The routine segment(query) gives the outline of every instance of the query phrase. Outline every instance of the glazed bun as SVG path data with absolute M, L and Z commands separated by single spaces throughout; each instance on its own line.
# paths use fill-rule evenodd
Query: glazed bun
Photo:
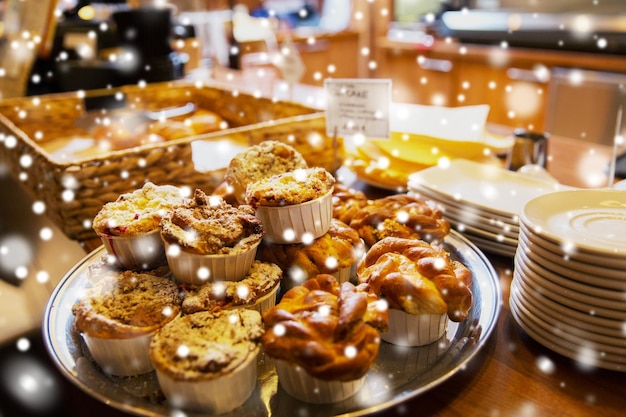
M 367 245 L 371 246 L 378 241 L 387 237 L 397 237 L 411 239 L 420 239 L 432 242 L 441 242 L 450 231 L 450 225 L 442 216 L 442 212 L 425 201 L 413 196 L 402 194 L 398 194 L 374 200 L 355 211 L 348 224 L 356 230 Z
M 324 380 L 334 380 L 349 381 L 360 378 L 367 373 L 377 356 L 380 342 L 378 329 L 387 329 L 388 311 L 377 306 L 377 299 L 373 294 L 361 291 L 348 281 L 340 285 L 333 276 L 322 274 L 288 291 L 277 305 L 264 313 L 263 318 L 266 330 L 262 342 L 267 355 L 302 367 L 312 376 Z M 346 350 L 349 346 L 357 349 L 354 355 L 345 355 Z
M 450 320 L 459 322 L 466 319 L 472 303 L 472 297 L 471 286 L 473 277 L 471 271 L 461 262 L 452 260 L 449 253 L 440 247 L 421 240 L 388 237 L 374 244 L 357 266 L 357 276 L 360 283 L 367 283 L 385 292 L 384 296 L 397 301 L 398 305 L 406 305 L 407 291 L 411 295 L 428 301 L 428 306 L 434 306 L 440 302 L 435 299 L 440 296 L 445 303 Z M 432 281 L 439 294 L 433 293 Z M 398 281 L 402 277 L 406 282 Z M 397 267 L 397 272 L 392 272 Z
M 347 224 L 349 224 L 359 210 L 366 206 L 370 202 L 364 193 L 361 191 L 349 188 L 340 183 L 336 183 L 333 192 L 333 217 Z
M 363 245 L 356 231 L 337 219 L 332 219 L 327 233 L 307 244 L 302 243 L 296 244 L 279 244 L 264 242 L 259 248 L 258 257 L 267 262 L 272 262 L 281 267 L 287 277 L 294 275 L 294 282 L 299 276 L 301 281 L 312 278 L 319 274 L 334 274 L 343 268 L 349 268 L 356 263 L 364 251 Z

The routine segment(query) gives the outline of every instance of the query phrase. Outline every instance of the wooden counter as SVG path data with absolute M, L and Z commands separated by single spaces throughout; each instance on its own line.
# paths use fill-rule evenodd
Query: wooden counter
M 622 55 L 573 51 L 554 49 L 545 49 L 513 46 L 505 48 L 497 45 L 465 43 L 452 39 L 437 39 L 432 48 L 425 48 L 421 49 L 410 43 L 393 41 L 386 36 L 381 36 L 376 39 L 376 46 L 384 50 L 430 52 L 446 58 L 454 58 L 462 56 L 465 60 L 477 60 L 486 61 L 497 55 L 505 55 L 508 60 L 519 62 L 524 61 L 535 64 L 541 63 L 547 66 L 556 66 L 581 68 L 602 71 L 626 72 L 626 61 Z

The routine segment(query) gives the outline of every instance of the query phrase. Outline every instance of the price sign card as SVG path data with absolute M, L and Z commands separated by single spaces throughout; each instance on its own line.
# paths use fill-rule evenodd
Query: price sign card
M 390 138 L 390 129 L 389 114 L 391 95 L 391 80 L 385 79 L 326 79 L 325 86 L 327 100 L 326 119 L 328 136 L 345 136 L 361 134 L 367 137 L 384 138 Z

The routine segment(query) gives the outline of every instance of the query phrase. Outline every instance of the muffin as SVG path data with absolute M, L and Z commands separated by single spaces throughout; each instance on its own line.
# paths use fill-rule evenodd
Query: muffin
M 256 210 L 256 214 L 261 220 L 264 226 L 267 240 L 276 243 L 295 243 L 310 242 L 323 235 L 328 231 L 332 217 L 332 195 L 335 179 L 329 172 L 322 168 L 308 168 L 275 175 L 247 185 L 246 202 Z
M 118 376 L 132 376 L 147 373 L 153 369 L 148 354 L 149 342 L 157 330 L 180 314 L 182 298 L 176 285 L 169 279 L 151 274 L 132 271 L 117 272 L 112 270 L 100 270 L 101 276 L 91 278 L 96 283 L 86 290 L 72 307 L 76 328 L 80 333 L 92 357 L 105 373 Z
M 115 258 L 123 269 L 142 269 L 146 270 L 166 264 L 164 247 L 159 234 L 159 226 L 162 218 L 168 210 L 175 206 L 182 204 L 185 200 L 181 188 L 169 185 L 158 186 L 151 182 L 147 182 L 139 189 L 120 195 L 115 201 L 104 204 L 93 220 L 92 227 L 101 239 L 109 255 Z
M 215 415 L 231 411 L 242 405 L 251 395 L 256 385 L 257 375 L 257 356 L 260 349 L 260 339 L 264 331 L 260 314 L 256 311 L 245 309 L 205 311 L 179 317 L 166 325 L 155 335 L 150 344 L 150 358 L 154 366 L 160 387 L 168 403 L 173 407 Z
M 371 246 L 378 241 L 386 237 L 395 237 L 411 239 L 419 239 L 431 242 L 441 242 L 450 231 L 450 224 L 443 218 L 442 213 L 438 208 L 432 207 L 429 203 L 414 196 L 403 194 L 397 194 L 373 200 L 354 212 L 348 224 L 356 230 L 367 245 Z
M 471 290 L 472 272 L 460 262 L 451 260 L 449 254 L 442 248 L 420 240 L 389 237 L 381 240 L 372 246 L 357 267 L 357 278 L 360 284 L 367 285 L 368 289 L 379 297 L 387 301 L 389 308 L 389 330 L 381 334 L 381 338 L 391 343 L 408 346 L 421 346 L 434 342 L 443 336 L 449 320 L 458 322 L 466 320 L 472 301 L 472 294 Z
M 385 330 L 387 323 L 386 303 L 380 303 L 374 294 L 362 291 L 349 282 L 341 284 L 331 275 L 321 274 L 288 291 L 277 305 L 266 311 L 262 316 L 266 331 L 262 338 L 262 345 L 267 356 L 275 360 L 279 384 L 290 395 L 302 401 L 313 403 L 334 403 L 353 396 L 362 387 L 367 373 L 377 356 L 380 342 L 378 329 Z
M 289 172 L 294 170 L 307 168 L 307 164 L 303 156 L 296 149 L 289 145 L 279 141 L 270 140 L 262 142 L 257 145 L 253 145 L 244 151 L 236 155 L 231 160 L 225 174 L 225 181 L 232 188 L 236 199 L 242 204 L 246 204 L 246 199 L 245 195 L 248 184 L 250 184 L 273 175 Z
M 190 314 L 201 311 L 213 311 L 238 307 L 250 308 L 262 313 L 276 303 L 276 294 L 280 284 L 283 272 L 276 264 L 255 260 L 252 266 L 244 279 L 240 281 L 231 281 L 209 282 L 195 288 L 189 289 L 185 294 L 182 306 L 182 314 Z
M 350 280 L 353 268 L 364 252 L 364 246 L 357 232 L 342 222 L 336 219 L 331 219 L 329 231 L 309 244 L 302 243 L 294 244 L 277 244 L 264 242 L 260 245 L 257 255 L 258 259 L 277 264 L 284 272 L 283 283 L 281 284 L 282 292 L 320 274 L 330 274 L 336 277 L 340 283 Z
M 200 285 L 207 281 L 242 280 L 251 268 L 258 246 L 263 238 L 264 232 L 261 222 L 255 215 L 252 207 L 244 205 L 233 207 L 219 197 L 206 195 L 202 190 L 196 189 L 193 198 L 185 204 L 172 208 L 161 221 L 161 238 L 165 244 L 167 261 L 177 280 L 185 284 Z

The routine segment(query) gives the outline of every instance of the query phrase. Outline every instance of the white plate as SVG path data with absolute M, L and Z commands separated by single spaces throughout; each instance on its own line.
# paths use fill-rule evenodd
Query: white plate
M 481 237 L 466 233 L 463 235 L 477 246 L 483 250 L 491 253 L 503 256 L 512 258 L 515 254 L 516 248 L 509 245 L 500 244 L 490 239 L 485 239 Z
M 498 214 L 504 216 L 512 216 L 520 213 L 526 202 L 538 196 L 558 190 L 563 190 L 563 186 L 491 165 L 461 159 L 451 161 L 448 167 L 434 166 L 409 175 L 409 188 L 412 183 L 417 183 L 455 199 L 470 203 L 486 212 Z
M 514 249 L 517 245 L 518 241 L 516 238 L 512 238 L 502 233 L 495 233 L 480 227 L 480 226 L 475 227 L 471 225 L 461 222 L 456 221 L 448 217 L 448 221 L 454 226 L 454 228 L 462 233 L 465 233 L 481 237 L 488 240 L 491 240 L 499 244 L 509 246 Z
M 618 310 L 608 306 L 600 301 L 596 300 L 592 303 L 586 302 L 575 298 L 575 295 L 568 291 L 565 291 L 561 288 L 555 288 L 552 286 L 544 285 L 545 281 L 541 279 L 538 275 L 534 274 L 525 273 L 526 271 L 518 267 L 514 271 L 526 284 L 535 291 L 552 300 L 571 309 L 584 313 L 604 318 L 626 321 L 626 312 L 623 308 Z
M 542 317 L 550 317 L 550 320 L 556 321 L 565 325 L 572 326 L 589 333 L 590 337 L 600 337 L 604 340 L 614 340 L 613 345 L 617 341 L 621 345 L 626 346 L 626 333 L 621 330 L 600 326 L 582 321 L 570 316 L 551 309 L 542 303 L 540 303 L 531 297 L 524 296 L 521 292 L 517 294 L 519 300 L 524 302 L 529 310 L 533 311 L 535 315 Z
M 621 312 L 626 313 L 626 302 L 613 300 L 595 296 L 573 290 L 569 288 L 561 286 L 538 274 L 523 263 L 516 262 L 515 269 L 518 269 L 520 274 L 533 282 L 544 290 L 572 300 L 572 302 L 579 302 L 581 309 L 583 305 L 593 308 L 598 308 L 611 310 L 617 312 Z
M 498 276 L 488 260 L 477 247 L 454 231 L 446 237 L 443 247 L 450 253 L 452 258 L 463 262 L 473 273 L 472 289 L 474 300 L 467 320 L 462 323 L 450 323 L 445 336 L 447 344 L 438 357 L 429 357 L 429 366 L 417 367 L 413 360 L 422 348 L 406 349 L 395 349 L 390 344 L 382 346 L 377 360 L 369 371 L 363 388 L 355 397 L 333 405 L 317 405 L 300 403 L 279 389 L 273 361 L 261 357 L 258 364 L 258 381 L 254 392 L 243 405 L 227 415 L 249 417 L 275 415 L 293 415 L 295 409 L 304 415 L 330 416 L 360 414 L 383 410 L 430 390 L 461 370 L 466 369 L 466 365 L 484 345 L 496 325 L 502 303 L 502 299 Z M 54 363 L 66 377 L 87 393 L 113 407 L 132 414 L 154 417 L 170 417 L 178 413 L 165 403 L 153 400 L 158 392 L 158 381 L 153 373 L 131 378 L 116 378 L 105 375 L 93 363 L 75 329 L 71 307 L 86 284 L 86 270 L 101 257 L 105 250 L 101 247 L 90 254 L 74 267 L 59 283 L 50 297 L 44 311 L 43 328 L 44 341 Z M 184 413 L 190 417 L 207 416 L 199 413 Z M 430 351 L 427 345 L 424 349 Z
M 523 246 L 526 251 L 534 255 L 538 255 L 555 265 L 561 266 L 571 271 L 575 271 L 583 273 L 590 276 L 602 277 L 608 279 L 613 279 L 626 285 L 626 271 L 621 268 L 612 268 L 581 262 L 566 256 L 556 254 L 545 249 L 544 248 L 529 241 L 525 234 L 520 234 L 518 241 L 521 248 Z
M 570 242 L 577 246 L 598 254 L 617 255 L 626 256 L 626 191 L 606 189 L 581 189 L 556 192 L 534 198 L 526 204 L 520 215 L 529 228 L 539 234 L 560 242 Z
M 602 338 L 596 335 L 592 336 L 587 332 L 573 326 L 568 327 L 557 321 L 551 320 L 543 315 L 536 314 L 535 310 L 527 308 L 523 301 L 523 297 L 517 299 L 516 303 L 518 308 L 518 313 L 530 319 L 544 330 L 572 343 L 592 348 L 595 350 L 614 355 L 621 356 L 626 365 L 626 347 L 623 345 L 626 339 L 608 338 L 603 339 L 611 341 L 611 343 L 607 343 L 598 340 Z M 513 297 L 518 297 L 518 293 Z
M 624 331 L 624 321 L 611 319 L 597 316 L 579 311 L 563 305 L 555 301 L 541 293 L 530 287 L 524 281 L 512 280 L 519 286 L 520 290 L 525 298 L 533 298 L 535 301 L 560 314 L 566 315 L 577 320 L 585 322 L 594 325 L 620 331 Z
M 526 231 L 528 235 L 533 235 L 534 238 L 539 239 L 548 244 L 554 247 L 559 247 L 562 252 L 564 252 L 582 255 L 584 257 L 598 257 L 598 252 L 584 247 L 578 246 L 573 242 L 569 240 L 558 238 L 554 238 L 543 233 L 541 233 L 541 228 L 536 228 L 532 225 L 526 223 L 520 219 L 519 224 L 521 230 L 522 226 Z M 610 253 L 602 253 L 599 259 L 606 259 L 612 262 L 616 260 L 622 262 L 626 259 L 624 255 L 617 252 Z
M 550 333 L 533 324 L 522 315 L 519 314 L 514 292 L 517 288 L 512 284 L 511 291 L 511 303 L 514 307 L 510 309 L 514 319 L 523 330 L 533 339 L 547 348 L 557 353 L 586 365 L 623 372 L 626 371 L 626 363 L 618 359 L 617 361 L 609 360 L 603 352 L 599 352 L 584 346 L 573 344 Z M 610 355 L 610 360 L 614 357 Z
M 445 207 L 450 208 L 467 213 L 470 215 L 482 218 L 488 221 L 497 221 L 511 225 L 513 227 L 518 227 L 518 223 L 519 219 L 516 213 L 515 215 L 508 214 L 504 215 L 496 213 L 484 211 L 481 207 L 471 204 L 473 203 L 453 198 L 447 195 L 428 188 L 419 184 L 413 183 L 409 185 L 409 193 L 417 195 L 437 202 Z
M 516 254 L 516 260 L 526 268 L 548 280 L 562 287 L 587 295 L 626 304 L 626 291 L 608 289 L 591 285 L 574 280 L 553 272 L 532 261 L 524 251 L 518 251 Z
M 559 244 L 551 240 L 546 239 L 541 235 L 535 233 L 527 226 L 523 223 L 519 223 L 521 232 L 528 242 L 538 246 L 558 256 L 578 262 L 615 269 L 626 271 L 626 257 L 607 256 L 589 253 L 581 250 L 573 245 L 567 245 L 563 243 Z
M 510 224 L 498 219 L 484 217 L 471 210 L 461 209 L 440 202 L 436 202 L 438 208 L 442 211 L 444 218 L 455 222 L 456 223 L 475 227 L 496 235 L 502 235 L 512 239 L 516 240 L 519 233 L 519 226 Z M 431 198 L 429 201 L 433 201 Z
M 500 221 L 492 220 L 490 221 L 485 218 L 476 216 L 474 214 L 467 212 L 460 212 L 455 209 L 451 209 L 450 207 L 439 204 L 440 210 L 442 210 L 444 218 L 446 218 L 456 223 L 468 225 L 491 233 L 497 235 L 502 235 L 512 239 L 517 240 L 519 232 L 519 227 L 514 228 L 510 225 Z
M 601 276 L 586 273 L 566 267 L 559 263 L 557 263 L 545 258 L 539 252 L 531 253 L 527 252 L 528 248 L 523 248 L 522 250 L 526 251 L 525 256 L 532 262 L 540 268 L 547 270 L 562 276 L 579 282 L 604 289 L 613 290 L 626 291 L 626 282 Z M 518 244 L 518 250 L 521 248 Z

